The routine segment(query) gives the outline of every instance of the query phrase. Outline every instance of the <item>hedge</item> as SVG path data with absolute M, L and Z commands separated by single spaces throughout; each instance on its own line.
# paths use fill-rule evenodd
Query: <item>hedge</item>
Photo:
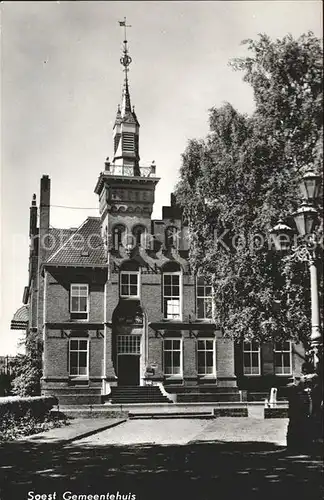
M 17 396 L 18 397 L 10 397 L 0 398 L 0 423 L 4 420 L 10 417 L 18 421 L 19 420 L 27 415 L 33 417 L 38 420 L 43 420 L 53 406 L 57 405 L 58 401 L 56 397 L 52 396 L 21 397 Z

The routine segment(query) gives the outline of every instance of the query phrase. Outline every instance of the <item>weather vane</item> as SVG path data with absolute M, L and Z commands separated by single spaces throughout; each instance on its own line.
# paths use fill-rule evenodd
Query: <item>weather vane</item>
M 131 64 L 132 60 L 130 56 L 128 55 L 128 51 L 126 33 L 126 28 L 132 26 L 126 24 L 126 18 L 125 16 L 123 21 L 119 21 L 119 25 L 124 28 L 124 40 L 123 42 L 124 46 L 123 51 L 123 55 L 120 59 L 121 64 L 124 66 L 126 74 L 127 76 L 128 66 Z

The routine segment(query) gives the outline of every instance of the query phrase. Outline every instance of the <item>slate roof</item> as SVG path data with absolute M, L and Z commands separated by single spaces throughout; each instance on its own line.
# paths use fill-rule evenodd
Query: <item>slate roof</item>
M 59 239 L 61 237 L 61 244 L 58 244 L 57 249 L 51 252 L 46 262 L 50 264 L 59 265 L 82 265 L 86 266 L 97 265 L 103 265 L 106 263 L 105 250 L 101 233 L 100 218 L 94 217 L 88 217 L 77 230 L 69 230 L 71 234 L 63 233 L 62 232 L 60 237 L 60 231 L 67 231 L 58 229 L 56 235 Z

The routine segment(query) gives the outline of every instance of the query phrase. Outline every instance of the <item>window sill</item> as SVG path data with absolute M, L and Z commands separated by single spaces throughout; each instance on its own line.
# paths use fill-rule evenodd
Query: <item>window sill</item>
M 167 323 L 171 322 L 180 323 L 182 322 L 182 318 L 163 318 L 162 321 Z
M 199 374 L 197 375 L 199 380 L 216 380 L 216 375 L 212 374 L 214 375 L 203 375 Z
M 261 373 L 257 374 L 243 374 L 244 377 L 260 377 L 261 375 Z
M 69 385 L 75 387 L 89 387 L 89 378 L 88 376 L 84 377 L 81 377 L 69 376 Z
M 286 377 L 290 378 L 294 375 L 291 373 L 286 373 L 282 374 L 278 373 L 275 373 L 275 376 L 282 377 Z

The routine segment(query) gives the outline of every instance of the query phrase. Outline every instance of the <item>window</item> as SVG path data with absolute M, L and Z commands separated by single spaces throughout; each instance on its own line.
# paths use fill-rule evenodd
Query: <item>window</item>
M 212 286 L 206 283 L 202 277 L 197 277 L 197 319 L 213 319 L 212 308 L 213 303 L 212 290 Z
M 139 295 L 139 272 L 137 271 L 121 271 L 120 276 L 120 296 L 123 297 L 133 297 L 131 296 L 138 297 Z
M 182 376 L 182 339 L 176 339 L 168 338 L 163 341 L 164 366 L 164 374 L 171 376 Z
M 177 228 L 173 226 L 169 226 L 166 230 L 165 234 L 166 240 L 166 246 L 167 248 L 171 247 L 178 248 L 178 244 L 177 246 L 178 240 L 178 233 Z
M 275 342 L 274 350 L 275 366 L 275 375 L 291 375 L 292 371 L 292 346 L 290 341 L 285 341 L 281 342 Z
M 121 224 L 117 225 L 113 228 L 113 248 L 116 250 L 120 249 L 119 248 L 123 243 L 124 236 L 126 231 L 125 226 L 124 226 Z
M 214 339 L 198 339 L 197 342 L 197 371 L 198 375 L 207 376 L 212 376 L 216 374 L 215 369 L 215 343 Z
M 84 377 L 88 376 L 88 365 L 89 355 L 88 357 L 89 349 L 89 343 L 88 339 L 77 339 L 73 338 L 75 339 L 70 339 L 69 352 L 69 372 L 70 376 L 79 376 Z
M 167 319 L 181 319 L 180 298 L 180 273 L 163 273 L 163 299 L 164 317 Z
M 140 354 L 141 346 L 141 335 L 118 335 L 117 338 L 117 353 L 120 354 Z
M 243 342 L 243 371 L 244 375 L 260 375 L 260 345 L 257 341 Z
M 133 228 L 132 232 L 135 239 L 135 245 L 139 246 L 144 244 L 144 237 L 146 232 L 146 228 L 144 226 L 138 225 Z
M 87 319 L 88 315 L 89 299 L 89 288 L 87 284 L 71 284 L 70 293 L 70 310 L 71 314 L 74 319 Z

